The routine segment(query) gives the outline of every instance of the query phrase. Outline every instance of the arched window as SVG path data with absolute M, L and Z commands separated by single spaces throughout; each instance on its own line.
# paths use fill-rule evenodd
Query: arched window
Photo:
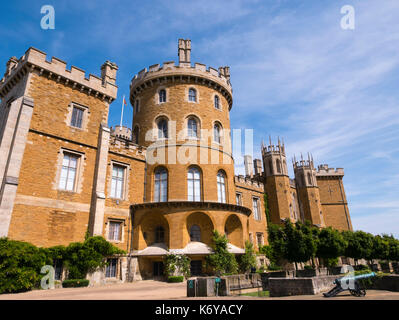
M 165 240 L 165 232 L 163 227 L 162 226 L 158 226 L 155 231 L 155 243 L 163 243 Z
M 163 119 L 158 120 L 157 124 L 158 130 L 158 138 L 160 139 L 164 139 L 168 138 L 168 124 L 167 120 L 162 118 Z
M 197 100 L 197 93 L 195 89 L 194 88 L 190 88 L 189 91 L 189 101 L 192 102 L 196 102 Z
M 277 173 L 281 173 L 281 161 L 278 159 L 276 159 L 276 163 Z
M 188 173 L 187 179 L 188 191 L 188 201 L 201 201 L 201 175 L 199 169 L 195 167 L 191 167 L 193 168 L 189 168 Z
M 190 229 L 190 241 L 196 241 L 200 242 L 201 240 L 201 231 L 199 226 L 197 225 L 193 225 Z
M 214 125 L 214 142 L 219 143 L 220 145 L 221 141 L 221 128 L 220 124 L 216 123 Z
M 139 100 L 136 100 L 135 107 L 135 113 L 138 113 L 139 111 Z
M 307 175 L 308 177 L 308 184 L 311 185 L 312 185 L 312 179 L 311 174 L 309 171 Z
M 270 174 L 271 176 L 273 173 L 273 168 L 272 161 L 270 160 L 268 161 Z
M 220 100 L 219 96 L 215 95 L 214 98 L 214 106 L 216 109 L 220 109 Z
M 154 197 L 154 201 L 157 202 L 166 202 L 167 200 L 168 179 L 168 174 L 166 169 L 164 168 L 160 168 L 155 171 L 155 178 Z
M 225 174 L 221 171 L 219 171 L 217 175 L 217 184 L 218 198 L 218 202 L 222 203 L 226 203 L 226 193 L 225 178 Z
M 138 144 L 139 144 L 139 130 L 138 126 L 136 126 L 133 131 L 133 143 Z
M 196 119 L 192 117 L 188 119 L 188 125 L 187 123 L 188 131 L 188 137 L 193 138 L 198 138 L 198 123 Z
M 166 91 L 165 89 L 161 89 L 159 92 L 159 103 L 163 103 L 166 102 Z

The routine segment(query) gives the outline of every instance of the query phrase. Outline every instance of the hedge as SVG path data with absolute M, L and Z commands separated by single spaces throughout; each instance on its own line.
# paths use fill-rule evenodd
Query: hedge
M 184 280 L 184 276 L 169 276 L 168 278 L 168 282 L 171 283 L 183 282 Z
M 76 287 L 87 287 L 89 284 L 89 280 L 85 279 L 69 279 L 71 280 L 66 280 L 62 282 L 62 286 L 65 288 Z

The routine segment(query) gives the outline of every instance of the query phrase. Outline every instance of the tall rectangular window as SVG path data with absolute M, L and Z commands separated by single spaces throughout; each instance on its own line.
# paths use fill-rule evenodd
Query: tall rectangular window
M 188 171 L 187 183 L 188 187 L 188 201 L 200 201 L 201 199 L 201 176 L 200 171 L 196 168 L 190 168 Z
M 106 276 L 108 278 L 115 278 L 117 273 L 117 260 L 119 259 L 113 258 L 109 259 L 107 259 Z
M 71 122 L 71 126 L 79 128 L 82 128 L 82 123 L 84 110 L 81 108 L 74 106 L 73 107 Z
M 257 238 L 257 242 L 258 248 L 262 246 L 263 244 L 263 235 L 262 233 L 258 233 L 256 234 Z
M 259 204 L 259 199 L 254 197 L 253 200 L 253 207 L 254 219 L 257 220 L 261 220 L 261 217 L 260 216 L 258 204 Z
M 64 155 L 62 164 L 61 175 L 59 183 L 59 189 L 69 191 L 74 191 L 75 187 L 75 184 L 77 168 L 78 164 L 79 156 L 69 153 L 64 152 Z
M 124 166 L 113 164 L 112 169 L 111 193 L 111 197 L 114 198 L 122 199 L 123 197 L 124 191 L 123 193 L 124 187 L 125 170 L 126 168 Z
M 217 184 L 218 198 L 218 202 L 221 203 L 226 203 L 226 197 L 225 180 L 225 176 L 220 170 L 219 173 L 217 175 Z
M 242 194 L 240 193 L 236 193 L 236 205 L 237 205 L 241 206 L 242 204 Z
M 108 235 L 109 240 L 114 241 L 120 241 L 121 239 L 122 222 L 116 221 L 110 221 L 109 224 L 109 237 Z

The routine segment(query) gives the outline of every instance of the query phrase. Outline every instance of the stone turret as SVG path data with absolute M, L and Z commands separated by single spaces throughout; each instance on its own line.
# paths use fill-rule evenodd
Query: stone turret
M 115 84 L 116 82 L 116 76 L 118 68 L 118 66 L 114 63 L 111 62 L 107 60 L 101 67 L 101 76 L 103 83 L 108 83 Z

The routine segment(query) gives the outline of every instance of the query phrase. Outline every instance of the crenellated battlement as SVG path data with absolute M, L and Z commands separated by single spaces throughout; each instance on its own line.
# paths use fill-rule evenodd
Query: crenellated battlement
M 328 164 L 321 164 L 323 165 L 319 165 L 316 174 L 316 176 L 344 176 L 344 169 L 342 168 L 330 168 L 329 169 Z
M 4 97 L 20 78 L 28 72 L 32 72 L 36 69 L 40 75 L 45 75 L 49 78 L 72 86 L 93 95 L 102 97 L 111 101 L 117 98 L 117 86 L 106 78 L 109 75 L 104 73 L 104 78 L 91 74 L 87 77 L 85 71 L 77 67 L 73 66 L 68 71 L 66 62 L 53 56 L 51 60 L 47 60 L 47 54 L 31 46 L 19 60 L 13 57 L 7 62 L 7 69 L 3 77 L 0 82 L 0 97 Z M 108 61 L 104 65 L 113 70 L 116 75 L 117 65 Z
M 218 70 L 200 63 L 195 63 L 193 67 L 188 63 L 179 63 L 177 66 L 173 60 L 168 62 L 164 62 L 163 65 L 155 64 L 138 72 L 133 78 L 130 85 L 130 97 L 132 105 L 136 95 L 147 87 L 151 87 L 158 83 L 164 83 L 168 81 L 179 81 L 188 82 L 192 81 L 196 83 L 213 86 L 223 94 L 229 102 L 230 110 L 232 105 L 232 87 L 230 81 L 229 67 L 220 67 Z
M 295 156 L 294 154 L 294 158 L 292 160 L 294 171 L 301 169 L 307 169 L 314 170 L 314 165 L 313 156 L 311 156 L 308 152 L 308 159 L 305 159 L 304 161 L 302 154 L 301 155 L 301 160 L 299 160 L 297 161 Z
M 239 175 L 235 175 L 234 177 L 235 183 L 236 183 L 249 186 L 250 187 L 259 189 L 260 191 L 264 191 L 264 184 L 257 179 L 256 178 L 252 178 L 249 176 Z

